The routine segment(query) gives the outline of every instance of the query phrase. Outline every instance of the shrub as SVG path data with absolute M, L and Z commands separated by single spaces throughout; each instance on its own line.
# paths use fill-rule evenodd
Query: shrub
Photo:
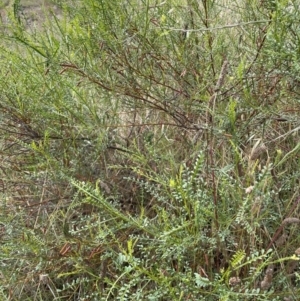
M 297 237 L 299 192 L 299 136 L 297 88 L 297 67 L 298 49 L 296 23 L 298 14 L 296 2 L 272 1 L 268 4 L 258 1 L 231 2 L 197 1 L 119 1 L 56 1 L 57 14 L 45 12 L 43 23 L 26 23 L 19 0 L 15 1 L 2 34 L 1 60 L 1 154 L 2 196 L 0 222 L 1 226 L 1 295 L 8 300 L 232 300 L 297 300 L 299 242 Z

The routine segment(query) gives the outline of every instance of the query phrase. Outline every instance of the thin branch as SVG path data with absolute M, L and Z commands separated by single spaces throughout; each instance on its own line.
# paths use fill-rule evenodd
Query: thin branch
M 257 21 L 252 21 L 240 23 L 224 25 L 220 26 L 212 27 L 208 27 L 196 29 L 188 29 L 178 28 L 162 27 L 160 28 L 172 31 L 178 31 L 186 33 L 193 32 L 202 32 L 209 31 L 220 30 L 229 28 L 240 27 L 255 24 L 261 24 L 268 23 L 271 21 L 269 20 L 261 20 Z

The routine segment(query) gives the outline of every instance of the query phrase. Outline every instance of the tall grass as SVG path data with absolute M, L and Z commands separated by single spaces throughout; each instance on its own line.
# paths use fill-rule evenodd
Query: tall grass
M 299 18 L 298 1 L 273 1 L 268 4 L 260 1 L 226 2 L 204 1 L 108 1 L 84 0 L 78 1 L 55 1 L 63 15 L 47 14 L 45 23 L 28 25 L 20 16 L 22 11 L 19 1 L 15 1 L 2 34 L 0 83 L 1 87 L 1 209 L 0 213 L 1 249 L 0 293 L 2 300 L 298 300 L 299 214 L 299 151 L 298 46 L 297 23 Z

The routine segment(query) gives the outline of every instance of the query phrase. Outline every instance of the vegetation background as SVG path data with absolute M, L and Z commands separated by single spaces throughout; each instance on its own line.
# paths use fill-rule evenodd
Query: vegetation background
M 2 300 L 299 300 L 299 231 L 300 173 L 299 158 L 300 64 L 299 1 L 275 0 L 270 1 L 156 0 L 82 0 L 24 1 L 1 1 L 0 84 L 0 187 L 0 292 Z

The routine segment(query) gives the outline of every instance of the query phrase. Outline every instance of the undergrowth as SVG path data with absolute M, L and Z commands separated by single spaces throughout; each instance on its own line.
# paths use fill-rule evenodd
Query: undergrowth
M 14 1 L 7 9 L 1 32 L 1 49 L 0 156 L 1 160 L 0 263 L 0 292 L 2 300 L 297 300 L 299 293 L 299 177 L 299 40 L 297 31 L 300 18 L 298 1 L 277 0 L 273 1 L 168 1 L 72 0 L 55 2 L 55 9 L 45 8 L 44 21 L 28 23 L 20 1 Z

